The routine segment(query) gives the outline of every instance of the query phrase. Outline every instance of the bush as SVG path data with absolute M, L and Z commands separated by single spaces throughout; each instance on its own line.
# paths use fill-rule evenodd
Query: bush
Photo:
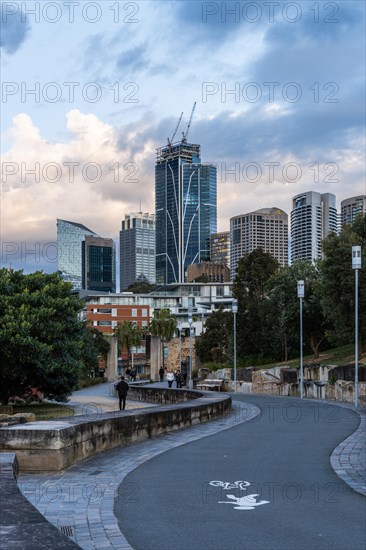
M 81 389 L 98 385 L 102 383 L 105 383 L 109 380 L 105 377 L 94 377 L 96 378 L 88 377 L 90 378 L 80 379 L 76 388 L 77 389 Z

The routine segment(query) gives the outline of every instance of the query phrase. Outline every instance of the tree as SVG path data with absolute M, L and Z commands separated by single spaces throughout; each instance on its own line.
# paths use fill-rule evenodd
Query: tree
M 163 351 L 163 367 L 164 365 L 164 340 L 170 340 L 176 331 L 177 323 L 176 317 L 172 315 L 169 309 L 162 309 L 160 310 L 154 310 L 154 317 L 150 324 L 150 331 L 151 335 L 156 337 L 160 337 L 161 342 Z
M 0 399 L 5 404 L 11 395 L 22 395 L 31 387 L 36 387 L 43 392 L 47 398 L 63 400 L 71 393 L 77 382 L 83 366 L 82 359 L 82 351 L 84 324 L 78 317 L 83 304 L 72 292 L 71 284 L 64 282 L 57 273 L 47 275 L 40 272 L 26 275 L 21 271 L 2 269 L 0 275 Z
M 124 348 L 127 350 L 127 365 L 129 369 L 130 361 L 131 348 L 140 346 L 142 342 L 142 330 L 140 326 L 130 321 L 125 321 L 122 323 L 118 323 L 114 330 L 114 333 L 117 339 L 117 340 L 121 354 Z
M 99 367 L 99 360 L 102 359 L 106 360 L 110 349 L 110 344 L 105 335 L 96 328 L 89 325 L 85 325 L 83 333 L 82 354 L 82 360 L 84 367 L 84 374 L 89 375 L 91 371 L 98 371 Z
M 348 344 L 354 341 L 355 282 L 355 276 L 352 267 L 352 245 L 362 245 L 362 268 L 359 273 L 359 348 L 360 354 L 366 343 L 366 313 L 365 309 L 366 289 L 366 216 L 357 216 L 353 226 L 345 226 L 339 235 L 331 234 L 323 242 L 324 258 L 321 263 L 322 287 L 324 314 L 330 326 L 328 337 L 334 345 Z
M 297 356 L 299 351 L 299 300 L 297 296 L 297 281 L 304 280 L 305 284 L 305 298 L 303 302 L 303 329 L 304 341 L 312 350 L 315 358 L 319 357 L 319 347 L 325 337 L 325 322 L 322 310 L 320 276 L 318 268 L 307 261 L 298 261 L 293 264 L 282 269 L 271 277 L 268 282 L 268 300 L 266 304 L 266 314 L 267 354 L 277 360 L 287 361 L 291 357 Z
M 210 362 L 216 362 L 224 364 L 228 362 L 232 357 L 233 341 L 233 316 L 232 312 L 225 312 L 222 305 L 219 310 L 212 313 L 207 319 L 205 325 L 205 331 L 196 343 L 195 348 L 197 354 L 199 358 L 203 363 Z
M 233 294 L 238 300 L 238 306 L 237 323 L 238 331 L 237 335 L 238 347 L 238 356 L 243 357 L 254 354 L 258 359 L 264 356 L 265 344 L 265 302 L 267 298 L 266 292 L 268 280 L 278 270 L 279 265 L 276 259 L 259 248 L 241 258 L 239 261 L 237 272 L 233 287 Z
M 155 291 L 158 286 L 159 285 L 152 284 L 147 281 L 137 281 L 128 286 L 127 290 L 128 292 L 132 292 L 136 294 L 145 294 Z

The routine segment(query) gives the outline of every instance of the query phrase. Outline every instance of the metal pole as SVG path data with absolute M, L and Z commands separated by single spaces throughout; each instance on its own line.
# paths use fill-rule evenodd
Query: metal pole
M 237 366 L 236 347 L 236 313 L 234 310 L 234 393 L 238 392 L 237 391 Z
M 355 269 L 355 381 L 354 390 L 355 394 L 354 397 L 354 401 L 355 407 L 358 407 L 358 269 Z
M 303 399 L 303 349 L 302 318 L 302 299 L 300 296 L 300 398 Z
M 193 389 L 192 370 L 192 323 L 190 323 L 190 361 L 190 373 L 189 388 L 192 389 Z
M 180 327 L 180 361 L 179 370 L 181 374 L 182 368 L 182 344 L 181 333 L 182 329 Z

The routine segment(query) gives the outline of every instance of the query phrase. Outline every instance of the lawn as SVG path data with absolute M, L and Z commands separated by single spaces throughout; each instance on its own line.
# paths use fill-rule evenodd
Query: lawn
M 74 417 L 74 410 L 72 407 L 58 404 L 48 403 L 40 403 L 42 404 L 22 405 L 13 405 L 13 413 L 34 413 L 36 416 L 36 420 L 49 420 L 55 418 L 59 418 Z

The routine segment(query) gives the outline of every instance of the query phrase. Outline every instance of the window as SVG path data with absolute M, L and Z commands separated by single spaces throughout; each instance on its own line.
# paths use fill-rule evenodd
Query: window
M 132 309 L 132 312 L 131 313 L 132 317 L 137 317 L 138 313 L 137 315 L 137 309 Z
M 141 312 L 142 317 L 147 317 L 147 309 L 142 309 L 142 314 Z

